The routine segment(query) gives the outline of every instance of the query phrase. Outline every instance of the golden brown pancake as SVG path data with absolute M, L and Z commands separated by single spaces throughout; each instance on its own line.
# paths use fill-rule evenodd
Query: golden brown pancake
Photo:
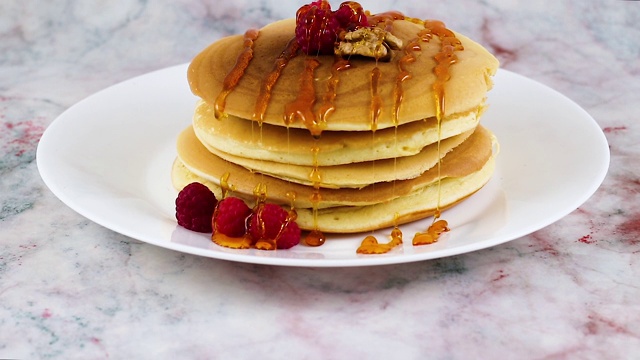
M 442 44 L 437 36 L 427 41 L 419 41 L 421 51 L 413 51 L 416 61 L 407 65 L 412 78 L 402 83 L 402 101 L 398 109 L 398 119 L 394 121 L 394 93 L 397 89 L 398 63 L 404 52 L 394 51 L 390 62 L 386 62 L 355 58 L 349 60 L 352 65 L 349 69 L 340 71 L 335 101 L 335 111 L 326 121 L 326 130 L 372 130 L 371 105 L 371 73 L 376 68 L 380 69 L 379 94 L 383 102 L 376 129 L 380 129 L 436 116 L 433 85 L 436 80 L 433 70 L 436 64 L 434 57 L 441 49 Z M 270 24 L 261 29 L 253 49 L 253 57 L 238 84 L 228 95 L 223 112 L 244 119 L 253 119 L 265 78 L 273 71 L 276 60 L 287 49 L 287 45 L 294 37 L 295 19 L 287 19 Z M 479 107 L 484 106 L 486 94 L 492 85 L 490 78 L 498 69 L 498 61 L 484 48 L 463 35 L 455 33 L 465 50 L 457 52 L 457 61 L 450 69 L 451 78 L 445 83 L 446 103 L 444 118 L 477 112 Z M 208 47 L 193 60 L 188 71 L 190 85 L 193 92 L 210 104 L 215 104 L 223 88 L 224 79 L 233 69 L 239 55 L 245 48 L 242 34 L 221 39 Z M 283 116 L 286 105 L 296 100 L 300 92 L 300 81 L 309 56 L 302 55 L 294 57 L 287 62 L 271 92 L 263 122 L 284 126 Z M 313 110 L 320 106 L 332 74 L 332 66 L 335 60 L 334 56 L 322 55 L 313 58 L 320 62 L 314 73 L 314 86 L 317 100 Z M 390 31 L 406 45 L 419 37 L 424 25 L 406 20 L 395 20 Z M 297 120 L 289 126 L 303 128 L 304 124 Z
M 199 140 L 211 151 L 219 151 L 239 157 L 277 162 L 288 164 L 310 166 L 314 165 L 313 146 L 319 148 L 316 160 L 319 166 L 329 166 L 408 156 L 417 154 L 426 146 L 437 142 L 438 138 L 445 139 L 474 129 L 478 124 L 481 112 L 468 116 L 452 117 L 438 128 L 436 119 L 412 122 L 396 127 L 375 131 L 324 131 L 319 139 L 314 140 L 307 129 L 289 128 L 267 124 L 260 126 L 254 122 L 230 116 L 219 119 L 215 118 L 212 106 L 200 100 L 197 106 L 193 119 L 193 126 Z
M 422 151 L 415 155 L 375 161 L 370 161 L 330 166 L 318 166 L 317 170 L 322 180 L 315 185 L 325 188 L 361 188 L 376 183 L 410 179 L 417 177 L 437 164 L 438 160 L 464 141 L 472 134 L 473 130 L 443 140 L 439 145 L 435 143 L 424 147 Z M 207 148 L 214 154 L 223 159 L 244 167 L 252 171 L 272 176 L 284 180 L 298 183 L 312 187 L 315 183 L 310 179 L 310 175 L 314 170 L 313 166 L 296 165 L 234 156 L 217 150 L 213 148 Z
M 450 177 L 459 178 L 481 170 L 493 155 L 494 137 L 490 132 L 482 127 L 478 127 L 476 131 L 463 142 L 447 154 L 442 160 L 440 169 L 433 167 L 416 178 L 396 181 L 378 183 L 359 189 L 348 188 L 334 189 L 321 189 L 322 200 L 318 203 L 318 209 L 336 206 L 359 206 L 386 202 L 398 197 L 403 196 L 436 182 L 439 174 L 441 179 Z M 286 193 L 296 193 L 295 208 L 309 208 L 313 205 L 310 199 L 314 191 L 313 187 L 290 182 L 251 171 L 239 165 L 226 161 L 207 150 L 196 138 L 193 130 L 190 126 L 179 135 L 177 146 L 179 160 L 189 171 L 220 187 L 222 178 L 228 178 L 227 182 L 238 196 L 249 199 L 254 196 L 254 190 L 258 184 L 266 185 L 268 197 L 271 201 L 282 204 L 289 204 L 290 200 Z

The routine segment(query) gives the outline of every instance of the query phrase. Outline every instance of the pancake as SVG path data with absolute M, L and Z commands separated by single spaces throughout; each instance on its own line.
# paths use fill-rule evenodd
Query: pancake
M 318 166 L 317 170 L 321 177 L 320 181 L 314 185 L 325 188 L 361 188 L 376 183 L 410 179 L 417 177 L 437 164 L 438 160 L 464 141 L 472 134 L 473 130 L 461 134 L 451 137 L 442 141 L 439 145 L 435 143 L 424 147 L 421 152 L 415 155 L 375 161 L 370 161 L 331 166 Z M 310 175 L 314 170 L 314 166 L 304 166 L 240 157 L 225 153 L 212 148 L 207 149 L 214 154 L 223 159 L 244 167 L 252 171 L 268 175 L 284 180 L 298 183 L 312 187 L 315 183 L 310 180 Z
M 327 208 L 339 206 L 361 206 L 388 202 L 396 198 L 404 196 L 435 183 L 440 179 L 451 178 L 461 178 L 479 171 L 492 158 L 495 146 L 495 138 L 491 132 L 480 126 L 466 140 L 452 150 L 442 159 L 440 169 L 435 166 L 413 179 L 378 183 L 359 189 L 348 188 L 332 189 L 322 189 L 321 194 L 322 199 L 316 204 L 317 208 Z M 298 209 L 314 207 L 310 199 L 315 191 L 313 187 L 290 182 L 251 171 L 239 165 L 226 161 L 207 150 L 196 138 L 193 130 L 190 126 L 179 135 L 177 144 L 179 164 L 198 177 L 220 188 L 223 177 L 232 189 L 234 195 L 253 201 L 255 187 L 260 184 L 266 187 L 269 201 L 285 205 L 290 205 L 290 198 L 287 194 L 295 193 L 296 200 L 293 206 Z M 174 175 L 174 184 L 177 188 L 186 185 L 176 181 Z M 173 175 L 178 171 L 174 165 Z M 469 195 L 461 192 L 461 196 Z
M 370 201 L 350 206 L 337 204 L 319 209 L 314 216 L 312 208 L 299 206 L 310 205 L 301 194 L 297 194 L 294 206 L 298 215 L 296 222 L 303 230 L 317 230 L 328 233 L 351 233 L 362 232 L 402 224 L 432 216 L 437 211 L 441 211 L 456 205 L 475 193 L 489 181 L 495 168 L 495 156 L 493 153 L 479 169 L 466 175 L 446 177 L 439 182 L 433 181 L 425 186 L 416 188 L 402 196 L 393 196 L 388 200 L 381 202 Z M 181 159 L 177 157 L 172 170 L 172 180 L 176 188 L 181 188 L 194 181 L 207 185 L 219 198 L 223 195 L 218 179 L 204 173 L 197 174 L 182 163 Z M 268 192 L 271 199 L 282 200 L 282 205 L 290 206 L 290 198 L 283 194 L 273 194 L 273 187 Z M 237 186 L 232 195 L 241 197 L 250 204 L 255 200 L 254 194 L 248 195 L 237 192 Z M 323 191 L 323 198 L 329 197 L 335 199 L 334 194 Z M 290 189 L 296 186 L 285 185 Z
M 438 36 L 433 36 L 427 41 L 419 41 L 420 51 L 410 51 L 416 60 L 406 66 L 412 77 L 398 86 L 399 62 L 406 53 L 402 51 L 394 51 L 390 62 L 374 61 L 370 59 L 350 58 L 351 67 L 339 72 L 339 80 L 335 95 L 334 110 L 322 125 L 324 130 L 363 131 L 372 129 L 371 79 L 373 70 L 380 72 L 377 86 L 379 97 L 382 102 L 379 118 L 375 122 L 375 129 L 388 128 L 414 121 L 436 117 L 437 107 L 433 86 L 437 79 L 433 71 L 436 65 L 435 57 L 441 50 L 442 44 Z M 272 74 L 278 57 L 290 50 L 289 43 L 294 39 L 295 19 L 287 19 L 270 24 L 261 29 L 253 47 L 253 58 L 242 72 L 237 86 L 226 96 L 222 113 L 245 119 L 251 119 L 277 125 L 304 128 L 309 126 L 299 120 L 287 125 L 283 117 L 286 105 L 295 101 L 300 93 L 301 76 L 305 73 L 306 63 L 311 57 L 320 63 L 313 73 L 313 89 L 319 98 L 326 93 L 332 78 L 332 68 L 337 59 L 333 56 L 296 56 L 283 60 L 285 65 L 269 93 L 264 89 L 267 79 Z M 446 107 L 442 116 L 442 120 L 478 112 L 484 105 L 486 94 L 492 85 L 490 77 L 495 74 L 499 62 L 486 49 L 463 35 L 453 32 L 465 50 L 456 52 L 456 65 L 449 68 L 450 78 L 444 85 L 446 96 Z M 224 38 L 212 44 L 193 59 L 187 72 L 192 92 L 210 104 L 215 104 L 224 88 L 225 77 L 232 71 L 240 53 L 246 49 L 243 34 Z M 393 21 L 391 33 L 407 44 L 419 38 L 428 39 L 420 33 L 425 29 L 425 23 L 415 19 Z M 311 113 L 309 121 L 320 121 L 315 113 L 324 103 L 320 100 L 308 105 Z M 394 93 L 399 91 L 403 98 L 399 104 L 394 104 Z M 269 95 L 267 102 L 261 101 L 261 96 Z
M 417 154 L 426 146 L 437 142 L 438 138 L 445 139 L 474 129 L 478 124 L 483 108 L 467 116 L 451 117 L 438 128 L 436 119 L 412 122 L 401 126 L 380 130 L 373 133 L 369 131 L 348 132 L 342 131 L 324 131 L 319 139 L 313 139 L 306 129 L 289 128 L 267 124 L 260 126 L 251 121 L 231 116 L 216 119 L 212 106 L 201 100 L 197 105 L 193 120 L 193 126 L 199 140 L 210 150 L 249 159 L 264 160 L 295 165 L 314 166 L 314 159 L 319 166 L 329 166 L 408 156 Z M 314 146 L 320 148 L 315 159 L 312 152 Z

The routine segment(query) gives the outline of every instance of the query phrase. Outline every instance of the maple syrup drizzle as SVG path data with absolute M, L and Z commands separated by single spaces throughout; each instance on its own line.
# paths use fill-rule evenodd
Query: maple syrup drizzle
M 256 200 L 256 204 L 263 204 L 266 202 L 268 194 L 267 193 L 267 188 L 266 184 L 260 183 L 258 183 L 254 189 L 253 192 L 254 196 Z
M 401 20 L 405 19 L 405 15 L 398 11 L 389 11 L 376 14 L 372 14 L 368 11 L 366 11 L 368 22 L 371 26 L 376 26 L 384 22 L 387 24 L 391 23 L 396 20 Z
M 435 35 L 440 39 L 441 45 L 440 51 L 434 57 L 436 64 L 434 71 L 437 80 L 433 83 L 434 99 L 436 106 L 436 115 L 438 136 L 437 147 L 437 151 L 440 156 L 441 130 L 441 124 L 446 112 L 446 101 L 445 86 L 451 77 L 450 72 L 450 67 L 457 62 L 457 56 L 454 52 L 464 50 L 460 40 L 456 38 L 454 33 L 445 27 L 444 23 L 440 21 L 426 20 L 424 23 L 424 29 L 419 33 L 419 37 L 426 42 L 430 41 Z M 450 231 L 448 224 L 445 220 L 439 219 L 441 215 L 440 202 L 441 204 L 441 159 L 439 155 L 437 167 L 438 174 L 437 187 L 438 191 L 436 208 L 434 212 L 432 224 L 429 226 L 426 232 L 419 232 L 415 234 L 412 242 L 414 246 L 430 244 L 437 242 L 442 233 Z
M 309 175 L 309 180 L 312 182 L 314 189 L 319 189 L 320 185 L 322 181 L 322 176 L 319 169 L 318 160 L 318 155 L 320 151 L 317 141 L 311 149 L 313 156 L 313 166 L 311 171 Z
M 396 81 L 394 89 L 393 98 L 394 99 L 392 117 L 393 123 L 397 126 L 399 123 L 399 113 L 400 107 L 404 98 L 403 83 L 413 77 L 412 73 L 407 68 L 408 65 L 416 61 L 416 57 L 414 53 L 421 50 L 419 43 L 420 38 L 415 38 L 407 44 L 404 50 L 404 54 L 398 61 L 398 74 L 396 77 Z
M 230 237 L 214 229 L 212 236 L 212 241 L 218 245 L 229 248 L 238 249 L 247 249 L 251 248 L 253 242 L 249 234 L 245 234 L 244 236 L 240 237 Z
M 223 88 L 217 97 L 214 106 L 214 111 L 215 117 L 219 119 L 225 116 L 224 111 L 227 97 L 235 88 L 245 73 L 246 69 L 253 58 L 253 53 L 255 41 L 259 35 L 259 30 L 255 29 L 251 29 L 244 33 L 244 49 L 238 56 L 235 64 L 231 71 L 226 76 L 223 82 Z
M 226 198 L 230 190 L 234 190 L 234 187 L 229 185 L 228 181 L 230 176 L 230 172 L 225 172 L 221 178 L 220 179 L 220 185 L 222 192 L 222 199 Z
M 294 36 L 288 43 L 285 48 L 275 61 L 274 66 L 271 72 L 269 72 L 262 82 L 259 94 L 255 104 L 254 112 L 251 119 L 258 121 L 260 124 L 263 122 L 265 113 L 271 98 L 272 91 L 283 70 L 292 58 L 293 58 L 298 54 L 299 46 Z
M 382 73 L 378 66 L 378 58 L 375 58 L 376 65 L 372 70 L 370 74 L 370 82 L 371 104 L 370 114 L 371 120 L 371 131 L 374 132 L 378 129 L 378 123 L 382 108 L 382 98 L 380 94 L 379 87 L 380 80 Z M 372 15 L 367 12 L 368 21 L 371 26 L 378 26 L 382 23 L 384 23 L 385 31 L 390 32 L 392 31 L 394 20 L 403 19 L 404 15 L 399 12 L 391 11 L 375 15 Z M 380 41 L 377 45 L 377 47 L 383 46 L 383 39 L 380 39 Z
M 356 251 L 356 253 L 363 254 L 381 254 L 386 253 L 390 251 L 397 246 L 403 244 L 403 236 L 402 232 L 397 225 L 398 214 L 396 212 L 395 219 L 396 224 L 392 230 L 390 236 L 390 241 L 386 243 L 379 243 L 377 239 L 372 235 L 367 236 L 362 240 L 361 244 Z
M 451 30 L 447 29 L 443 22 L 435 20 L 426 20 L 424 23 L 425 30 L 419 34 L 427 41 L 431 39 L 434 35 L 440 39 L 441 45 L 440 51 L 434 57 L 436 64 L 434 71 L 436 78 L 433 87 L 436 105 L 436 115 L 438 135 L 437 147 L 437 151 L 440 156 L 441 132 L 441 124 L 446 112 L 446 103 L 445 86 L 451 76 L 450 71 L 450 67 L 457 62 L 457 56 L 454 51 L 463 51 L 464 49 L 460 41 Z M 438 177 L 437 184 L 438 192 L 437 204 L 433 219 L 434 219 L 433 227 L 440 216 L 441 188 L 441 159 L 439 155 L 438 165 Z
M 437 80 L 433 83 L 434 99 L 436 106 L 437 132 L 438 130 L 437 152 L 440 156 L 441 135 L 441 123 L 446 111 L 445 85 L 450 79 L 450 66 L 457 62 L 455 51 L 460 51 L 464 49 L 460 41 L 451 30 L 447 29 L 441 21 L 422 21 L 415 19 L 407 19 L 416 23 L 423 23 L 425 29 L 420 31 L 417 38 L 413 40 L 405 47 L 404 54 L 398 62 L 399 73 L 396 78 L 396 85 L 394 89 L 394 106 L 392 114 L 394 123 L 397 129 L 399 117 L 399 111 L 403 98 L 403 82 L 411 78 L 411 74 L 405 66 L 415 61 L 414 52 L 421 50 L 418 40 L 429 42 L 435 35 L 441 40 L 441 49 L 434 57 L 436 64 L 434 71 Z M 414 246 L 436 243 L 441 234 L 450 230 L 446 221 L 439 219 L 441 215 L 441 157 L 439 156 L 437 167 L 438 171 L 437 187 L 438 191 L 436 208 L 434 212 L 433 221 L 426 232 L 419 232 L 415 234 L 412 242 Z M 400 232 L 396 224 L 392 233 L 392 240 L 386 244 L 379 244 L 376 238 L 371 235 L 366 237 L 356 252 L 363 254 L 380 254 L 390 251 L 397 242 L 394 237 L 394 232 Z M 378 24 L 385 21 L 389 27 L 389 18 L 398 19 L 405 19 L 401 14 L 393 13 L 387 13 L 380 16 L 373 16 L 369 22 Z M 376 84 L 372 77 L 371 89 L 372 103 L 372 113 L 376 111 Z M 375 130 L 376 119 L 372 114 L 372 131 Z
M 295 203 L 297 194 L 295 192 L 291 191 L 285 194 L 285 196 L 289 199 L 290 203 L 290 209 L 288 213 L 288 217 L 287 221 L 291 222 L 291 221 L 295 222 L 296 221 L 298 216 L 297 211 L 295 207 Z
M 437 242 L 441 234 L 449 231 L 448 223 L 444 220 L 440 219 L 432 223 L 428 228 L 426 232 L 419 232 L 414 235 L 412 242 L 414 246 L 433 244 L 433 243 Z
M 339 72 L 346 70 L 351 68 L 351 64 L 348 60 L 343 58 L 340 56 L 335 56 L 330 76 L 327 82 L 327 88 L 323 98 L 322 104 L 319 107 L 317 115 L 318 120 L 321 126 L 324 127 L 328 118 L 335 110 L 335 101 L 337 94 L 337 89 L 339 81 Z
M 314 145 L 311 150 L 313 155 L 313 168 L 309 175 L 309 180 L 312 182 L 314 190 L 310 198 L 312 205 L 313 229 L 305 238 L 305 243 L 310 246 L 321 246 L 326 240 L 325 236 L 318 228 L 318 206 L 322 198 L 320 191 L 320 185 L 322 181 L 322 176 L 319 170 L 318 161 L 318 155 L 320 151 L 320 147 L 318 145 L 318 140 L 316 140 Z
M 307 128 L 314 137 L 319 137 L 323 129 L 322 123 L 317 120 L 313 111 L 313 107 L 316 101 L 316 95 L 314 85 L 314 78 L 315 70 L 321 63 L 315 58 L 309 57 L 305 59 L 305 67 L 303 72 L 300 77 L 300 84 L 297 98 L 292 102 L 285 105 L 284 122 L 287 126 L 299 119 Z
M 317 230 L 311 230 L 305 237 L 305 242 L 308 246 L 317 247 L 323 245 L 326 241 L 326 237 L 321 231 Z
M 295 202 L 297 198 L 297 193 L 294 191 L 287 191 L 285 194 L 285 195 L 289 200 L 291 209 L 295 209 Z
M 379 83 L 381 75 L 381 71 L 377 66 L 373 68 L 370 74 L 370 83 L 371 105 L 370 113 L 371 121 L 371 131 L 375 132 L 377 129 L 379 117 L 381 113 L 382 104 L 382 100 L 381 96 L 379 92 Z
M 456 63 L 458 59 L 454 51 L 460 51 L 464 50 L 460 40 L 456 38 L 454 33 L 450 30 L 446 28 L 443 22 L 435 20 L 429 20 L 424 22 L 425 32 L 421 33 L 426 39 L 430 39 L 435 35 L 441 40 L 441 49 L 435 56 L 436 64 L 434 71 L 436 78 L 433 86 L 436 102 L 436 117 L 439 121 L 443 119 L 446 108 L 445 86 L 451 76 L 449 71 L 451 66 Z

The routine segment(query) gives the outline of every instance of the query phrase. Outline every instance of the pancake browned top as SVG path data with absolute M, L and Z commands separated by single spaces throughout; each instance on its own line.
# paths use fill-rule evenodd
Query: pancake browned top
M 396 20 L 391 27 L 391 33 L 403 41 L 405 49 L 394 51 L 389 63 L 365 58 L 349 58 L 350 68 L 332 73 L 332 68 L 337 58 L 329 55 L 309 56 L 300 54 L 287 61 L 271 91 L 263 90 L 275 73 L 276 61 L 294 38 L 295 20 L 289 19 L 273 23 L 261 29 L 253 47 L 253 56 L 245 70 L 235 72 L 235 76 L 242 76 L 234 89 L 229 92 L 224 103 L 224 113 L 246 119 L 255 119 L 262 111 L 256 111 L 256 105 L 262 104 L 266 106 L 263 122 L 284 126 L 285 107 L 296 100 L 301 93 L 301 81 L 310 62 L 317 61 L 319 65 L 313 71 L 313 100 L 307 102 L 311 120 L 318 121 L 318 108 L 322 106 L 329 84 L 337 79 L 336 95 L 333 104 L 335 110 L 326 120 L 325 130 L 372 130 L 372 73 L 378 69 L 380 74 L 376 89 L 382 106 L 375 128 L 380 129 L 436 116 L 435 96 L 433 86 L 436 80 L 434 73 L 435 62 L 434 57 L 443 48 L 440 40 L 436 35 L 428 41 L 419 40 L 420 51 L 407 49 L 407 44 L 417 39 L 425 26 L 418 21 Z M 460 40 L 465 50 L 455 52 L 457 59 L 455 65 L 450 67 L 450 79 L 444 83 L 446 102 L 444 117 L 476 111 L 484 102 L 487 90 L 491 87 L 490 76 L 494 74 L 499 62 L 481 46 L 463 35 L 455 33 L 456 38 Z M 217 41 L 195 57 L 189 68 L 188 75 L 192 91 L 210 104 L 215 104 L 224 87 L 225 78 L 232 72 L 240 54 L 247 49 L 243 35 L 235 35 Z M 407 53 L 415 57 L 415 62 L 405 64 L 411 78 L 399 82 L 400 61 Z M 290 127 L 306 127 L 299 121 L 294 121 Z M 270 94 L 270 99 L 266 103 L 258 98 Z M 399 94 L 403 96 L 400 102 L 393 101 Z M 397 109 L 397 124 L 392 118 Z

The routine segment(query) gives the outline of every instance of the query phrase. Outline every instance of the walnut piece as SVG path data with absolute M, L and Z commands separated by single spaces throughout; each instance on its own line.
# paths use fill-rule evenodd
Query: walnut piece
M 402 40 L 398 38 L 382 28 L 375 27 L 373 28 L 360 28 L 356 30 L 345 33 L 343 37 L 334 50 L 336 55 L 345 56 L 357 55 L 374 58 L 378 60 L 387 61 L 391 60 L 391 50 L 399 50 L 402 46 Z

